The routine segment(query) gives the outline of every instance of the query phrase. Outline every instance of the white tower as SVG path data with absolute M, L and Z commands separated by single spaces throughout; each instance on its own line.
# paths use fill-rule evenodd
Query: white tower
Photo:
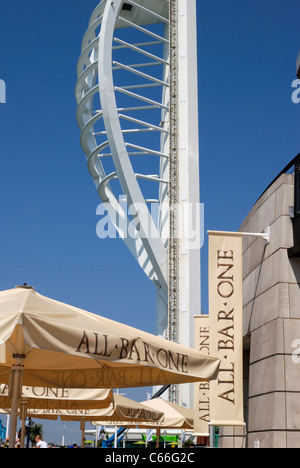
M 76 96 L 78 104 L 77 119 L 81 132 L 81 145 L 87 157 L 88 168 L 112 222 L 141 267 L 157 288 L 156 327 L 159 335 L 188 346 L 193 347 L 193 314 L 200 314 L 200 264 L 199 225 L 194 239 L 195 220 L 199 221 L 199 166 L 197 69 L 196 0 L 102 0 L 92 14 L 88 29 L 83 39 L 82 50 L 77 69 L 78 77 Z M 171 388 L 170 397 L 173 401 L 190 407 L 192 403 L 192 386 L 186 385 Z

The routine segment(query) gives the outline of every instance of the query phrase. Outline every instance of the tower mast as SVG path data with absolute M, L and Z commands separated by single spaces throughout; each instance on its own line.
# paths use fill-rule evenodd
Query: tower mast
M 193 316 L 201 312 L 200 273 L 201 224 L 200 203 L 199 155 L 198 102 L 198 93 L 196 0 L 170 0 L 170 168 L 169 194 L 170 200 L 169 279 L 169 338 L 183 345 L 193 347 Z M 193 399 L 193 386 L 189 385 L 171 388 L 171 400 L 191 407 Z
M 174 342 L 178 342 L 178 123 L 178 48 L 177 0 L 170 0 L 170 11 L 169 15 L 170 19 L 170 149 L 169 172 L 169 221 L 170 225 L 169 244 L 169 282 L 168 289 L 169 293 L 168 310 L 169 339 Z M 176 404 L 178 401 L 178 387 L 174 385 L 170 389 L 170 400 Z

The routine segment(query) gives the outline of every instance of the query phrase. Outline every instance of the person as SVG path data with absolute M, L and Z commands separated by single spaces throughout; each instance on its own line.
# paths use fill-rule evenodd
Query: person
M 48 448 L 48 446 L 47 442 L 46 442 L 41 438 L 42 437 L 38 435 L 35 437 L 36 447 L 37 448 Z

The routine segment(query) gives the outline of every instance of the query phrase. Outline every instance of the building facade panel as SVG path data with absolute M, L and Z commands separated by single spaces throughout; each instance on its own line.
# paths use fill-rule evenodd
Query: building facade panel
M 250 364 L 244 363 L 245 372 L 249 372 L 249 380 L 245 390 L 245 402 L 246 428 L 245 447 L 282 448 L 300 446 L 300 288 L 300 257 L 290 257 L 290 249 L 294 247 L 295 226 L 292 214 L 295 201 L 295 187 L 293 174 L 282 173 L 256 203 L 241 227 L 242 232 L 263 232 L 269 225 L 271 230 L 270 242 L 266 245 L 262 239 L 244 238 L 243 249 L 244 334 L 246 347 L 245 352 Z M 233 428 L 220 431 L 220 446 L 233 447 L 240 443 Z

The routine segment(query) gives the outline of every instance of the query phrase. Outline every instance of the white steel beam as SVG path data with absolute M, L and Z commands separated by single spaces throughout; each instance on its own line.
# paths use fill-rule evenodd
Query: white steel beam
M 199 154 L 198 92 L 197 45 L 196 0 L 177 0 L 178 14 L 178 113 L 179 117 L 178 122 L 178 183 L 179 191 L 178 196 L 181 207 L 179 215 L 179 225 L 182 230 L 185 222 L 183 216 L 186 206 L 192 207 L 195 213 L 200 209 Z M 179 236 L 178 257 L 179 261 L 178 272 L 180 279 L 178 295 L 178 341 L 193 348 L 193 316 L 201 314 L 201 303 L 200 246 L 192 238 L 192 232 L 188 232 L 184 229 Z M 186 404 L 190 408 L 193 403 L 193 386 L 185 385 L 180 387 L 179 404 Z M 191 219 L 189 225 L 192 230 Z
M 101 32 L 99 39 L 98 76 L 101 77 L 99 84 L 99 90 L 106 131 L 113 157 L 114 162 L 123 191 L 128 198 L 130 205 L 145 205 L 147 210 L 144 212 L 149 214 L 145 218 L 139 218 L 142 242 L 152 264 L 156 272 L 160 286 L 166 293 L 167 289 L 167 252 L 162 243 L 158 233 L 156 238 L 149 237 L 149 226 L 151 234 L 156 231 L 156 227 L 146 204 L 135 175 L 129 158 L 123 137 L 118 114 L 115 95 L 115 91 L 126 93 L 134 94 L 114 86 L 112 70 L 112 46 L 115 27 L 123 2 L 122 0 L 115 0 L 112 5 L 109 1 L 105 7 Z M 160 104 L 141 96 L 140 99 L 152 104 Z

